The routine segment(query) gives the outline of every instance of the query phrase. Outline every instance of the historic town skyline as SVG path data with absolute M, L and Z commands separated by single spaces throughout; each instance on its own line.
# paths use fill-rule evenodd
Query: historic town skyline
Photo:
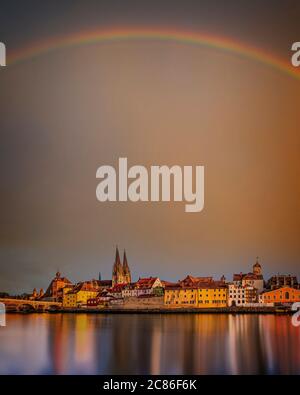
M 173 281 L 184 277 L 186 271 L 199 275 L 224 273 L 227 277 L 242 266 L 251 265 L 253 257 L 260 256 L 269 274 L 284 271 L 299 274 L 299 232 L 300 222 L 299 199 L 299 122 L 297 116 L 300 99 L 299 80 L 262 59 L 265 55 L 289 65 L 292 45 L 299 37 L 299 23 L 294 4 L 289 2 L 270 11 L 268 5 L 255 0 L 249 8 L 234 0 L 226 1 L 226 9 L 213 0 L 200 2 L 186 0 L 185 7 L 175 1 L 167 1 L 157 6 L 141 1 L 133 6 L 134 12 L 124 12 L 121 2 L 114 6 L 91 0 L 89 8 L 74 0 L 71 14 L 67 4 L 38 3 L 28 0 L 26 7 L 34 9 L 33 13 L 24 12 L 24 5 L 16 6 L 9 2 L 2 6 L 0 15 L 1 37 L 7 48 L 7 66 L 0 69 L 0 93 L 2 148 L 0 159 L 1 184 L 0 289 L 12 292 L 23 288 L 29 292 L 37 283 L 46 288 L 48 280 L 57 269 L 78 281 L 83 278 L 92 278 L 100 269 L 106 278 L 110 274 L 111 252 L 116 241 L 130 250 L 134 273 L 149 277 L 154 272 Z M 110 164 L 115 167 L 120 157 L 130 158 L 130 164 L 141 164 L 149 168 L 152 164 L 205 166 L 205 206 L 201 212 L 190 215 L 184 211 L 181 203 L 98 202 L 95 195 L 97 185 L 96 172 L 100 165 Z M 99 41 L 85 39 L 90 31 L 100 32 Z M 66 36 L 75 39 L 75 45 L 63 46 Z M 133 39 L 124 39 L 130 30 L 137 31 Z M 146 28 L 153 34 L 147 39 L 141 34 Z M 256 56 L 246 56 L 254 46 Z M 19 62 L 9 62 L 16 53 Z M 22 25 L 22 35 L 14 29 Z M 236 43 L 239 50 L 229 50 Z M 106 42 L 105 34 L 112 38 Z
M 131 260 L 131 270 L 129 267 L 127 257 L 126 248 L 122 249 L 123 257 L 121 258 L 118 245 L 115 245 L 116 253 L 112 271 L 112 279 L 116 278 L 121 272 L 121 277 L 123 276 L 126 282 L 136 281 L 137 278 L 144 277 L 158 276 L 159 278 L 166 279 L 172 282 L 180 281 L 187 272 L 187 266 L 185 265 L 182 271 L 182 275 L 177 277 L 172 274 L 161 275 L 161 271 L 154 272 L 150 267 L 146 272 L 138 272 L 138 266 L 134 260 Z M 89 266 L 85 264 L 85 269 L 86 273 L 82 276 L 74 271 L 63 271 L 68 278 L 72 278 L 72 283 L 79 283 L 83 281 L 89 281 L 88 278 L 101 279 L 110 278 L 111 274 L 111 263 L 104 264 L 100 263 L 97 267 L 98 271 L 93 271 Z M 213 278 L 224 276 L 228 280 L 232 275 L 232 273 L 242 273 L 242 268 L 251 265 L 251 261 L 242 264 L 239 266 L 241 270 L 231 271 L 229 267 L 226 266 L 222 272 L 209 272 L 209 268 L 203 264 L 199 264 L 199 271 L 189 271 L 189 274 L 193 276 L 210 276 Z M 47 276 L 46 271 L 39 281 L 40 286 L 38 285 L 36 280 L 30 282 L 33 285 L 26 285 L 26 282 L 17 287 L 10 289 L 4 287 L 0 288 L 0 292 L 6 292 L 10 294 L 29 293 L 33 288 L 40 289 L 47 289 L 48 280 L 46 278 L 52 275 Z M 270 278 L 274 275 L 282 275 L 284 271 L 287 275 L 293 275 L 299 278 L 299 273 L 296 271 L 291 273 L 284 270 L 273 272 L 270 265 L 265 264 L 265 277 Z M 56 270 L 59 274 L 63 265 L 56 265 Z M 255 262 L 262 261 L 260 257 L 256 255 Z M 31 278 L 33 279 L 36 277 L 33 272 Z
M 104 279 L 99 271 L 99 277 L 74 283 L 57 271 L 46 290 L 34 288 L 32 293 L 22 293 L 18 295 L 10 295 L 1 293 L 0 295 L 8 310 L 17 311 L 32 309 L 39 311 L 51 308 L 59 309 L 65 312 L 72 310 L 82 309 L 94 311 L 117 308 L 129 310 L 142 309 L 158 309 L 159 311 L 177 308 L 190 309 L 221 309 L 228 312 L 233 308 L 252 309 L 262 312 L 271 311 L 275 313 L 278 306 L 286 308 L 296 302 L 300 302 L 300 285 L 295 275 L 287 274 L 273 275 L 269 278 L 264 277 L 263 268 L 257 257 L 251 271 L 234 273 L 231 280 L 222 275 L 219 279 L 211 275 L 203 276 L 187 274 L 184 279 L 173 281 L 169 279 L 162 279 L 155 274 L 149 277 L 139 277 L 137 281 L 132 279 L 130 267 L 125 249 L 124 249 L 122 261 L 118 246 L 116 246 L 115 257 L 110 278 Z
M 300 85 L 300 0 L 294 0 L 153 0 L 0 0 L 0 356 L 0 375 L 10 375 L 14 386 L 26 375 L 42 375 L 54 391 L 63 390 L 62 375 L 66 375 L 66 388 L 89 392 L 108 389 L 151 390 L 203 390 L 204 384 L 224 392 L 224 380 L 217 380 L 217 375 L 230 375 L 234 382 L 239 374 L 252 380 L 252 375 L 300 375 L 300 313 L 300 144 L 299 121 Z

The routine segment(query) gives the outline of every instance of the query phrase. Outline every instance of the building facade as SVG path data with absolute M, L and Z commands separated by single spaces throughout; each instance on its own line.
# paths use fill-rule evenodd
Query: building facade
M 248 304 L 257 303 L 258 301 L 258 294 L 256 288 L 253 287 L 248 285 L 238 285 L 231 283 L 232 284 L 228 284 L 228 306 L 230 307 L 237 306 L 244 306 Z
M 136 297 L 138 296 L 138 289 L 136 288 L 134 283 L 130 283 L 132 284 L 127 284 L 122 290 L 122 296 L 123 298 Z
M 127 285 L 123 283 L 119 284 L 116 284 L 111 288 L 107 290 L 107 295 L 116 298 L 114 299 L 119 299 L 123 298 L 123 294 L 122 296 L 123 291 L 126 287 Z
M 158 296 L 163 294 L 163 285 L 161 281 L 158 277 L 151 277 L 147 278 L 139 278 L 139 279 L 134 285 L 135 288 L 137 292 L 137 296 L 149 295 L 153 295 Z
M 267 285 L 267 289 L 269 289 L 271 290 L 283 287 L 299 288 L 298 283 L 297 277 L 296 276 L 288 275 L 274 275 L 268 280 Z
M 198 308 L 223 308 L 227 306 L 227 288 L 225 284 L 220 284 L 220 282 L 216 282 L 212 283 L 204 284 L 198 289 Z
M 283 288 L 278 288 L 273 290 L 264 292 L 260 295 L 259 299 L 260 303 L 272 303 L 280 305 L 281 304 L 291 304 L 296 302 L 300 302 L 300 290 L 294 288 L 288 287 L 281 287 Z
M 201 308 L 225 308 L 227 305 L 227 287 L 223 281 L 214 281 L 210 279 L 206 282 L 201 280 L 197 282 L 193 276 L 191 286 L 183 285 L 187 284 L 186 279 L 174 285 L 168 285 L 165 287 L 164 300 L 164 304 L 170 307 L 176 307 L 185 306 Z
M 182 306 L 197 307 L 198 303 L 197 287 L 184 287 L 179 284 L 174 285 L 169 285 L 165 287 L 164 300 L 164 304 L 170 307 L 178 307 Z
M 250 286 L 256 288 L 258 293 L 261 293 L 264 289 L 264 280 L 262 270 L 262 268 L 260 264 L 257 259 L 255 264 L 253 266 L 253 271 L 245 274 L 244 273 L 234 274 L 233 277 L 233 283 L 238 286 Z
M 70 290 L 64 293 L 63 298 L 63 307 L 70 308 L 76 308 L 84 306 L 87 306 L 87 301 L 90 299 L 94 298 L 98 295 L 99 291 L 99 289 L 95 287 L 94 283 L 91 281 L 87 281 L 85 282 L 81 282 L 77 284 Z
M 72 286 L 72 283 L 65 277 L 61 277 L 61 273 L 58 271 L 48 287 L 44 295 L 43 294 L 43 299 L 56 301 L 57 302 L 62 302 L 63 294 L 63 288 L 67 286 Z

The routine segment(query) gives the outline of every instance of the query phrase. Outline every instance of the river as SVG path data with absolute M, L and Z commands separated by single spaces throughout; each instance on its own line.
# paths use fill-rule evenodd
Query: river
M 261 315 L 196 314 L 33 314 L 8 314 L 6 327 L 0 327 L 0 374 L 300 374 L 300 327 L 293 327 L 290 316 Z

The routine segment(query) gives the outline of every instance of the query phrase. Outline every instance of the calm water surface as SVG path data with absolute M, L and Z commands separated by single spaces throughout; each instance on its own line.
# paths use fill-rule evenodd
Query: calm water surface
M 45 315 L 8 315 L 6 328 L 0 327 L 0 374 L 300 374 L 300 327 L 296 328 L 291 325 L 291 317 L 267 315 L 215 315 L 209 314 L 189 315 L 185 314 L 167 315 L 141 315 L 43 314 Z

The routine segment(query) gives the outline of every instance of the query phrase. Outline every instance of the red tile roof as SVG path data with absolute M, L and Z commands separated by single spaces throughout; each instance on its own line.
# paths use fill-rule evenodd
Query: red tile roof
M 251 273 L 243 274 L 245 273 L 235 274 L 233 276 L 233 281 L 251 280 L 262 280 L 263 278 L 263 276 L 261 275 L 257 275 L 253 273 L 249 272 Z
M 113 293 L 118 293 L 122 291 L 122 289 L 124 289 L 127 285 L 128 284 L 123 284 L 123 283 L 121 284 L 115 284 L 114 287 L 107 289 L 108 292 Z
M 168 286 L 172 286 L 178 284 L 178 283 L 171 282 L 163 280 L 161 280 L 162 285 L 166 287 Z
M 93 281 L 87 281 L 85 282 L 80 282 L 75 285 L 73 289 L 68 292 L 69 294 L 74 293 L 79 293 L 77 292 L 82 291 L 97 292 L 98 290 L 98 289 L 95 285 Z
M 111 287 L 112 285 L 112 280 L 92 280 L 98 285 L 96 286 L 103 287 Z
M 189 275 L 186 278 L 178 282 L 181 284 L 186 287 L 191 287 L 195 286 L 199 287 L 202 284 L 208 284 L 213 282 L 213 277 L 196 277 Z
M 159 277 L 151 277 L 147 278 L 141 278 L 136 282 L 135 287 L 141 289 L 145 289 L 152 288 L 155 282 L 158 278 Z
M 52 292 L 55 283 L 60 282 L 64 283 L 66 285 L 72 285 L 71 281 L 69 280 L 65 277 L 61 277 L 56 275 L 56 276 L 50 283 L 50 284 L 47 289 L 43 297 L 50 297 L 52 296 Z
M 206 282 L 202 281 L 196 282 L 190 285 L 186 285 L 182 282 L 179 282 L 175 284 L 166 285 L 165 289 L 167 290 L 178 289 L 178 290 L 183 289 L 214 289 L 227 288 L 226 284 L 222 281 L 212 281 L 214 280 Z

